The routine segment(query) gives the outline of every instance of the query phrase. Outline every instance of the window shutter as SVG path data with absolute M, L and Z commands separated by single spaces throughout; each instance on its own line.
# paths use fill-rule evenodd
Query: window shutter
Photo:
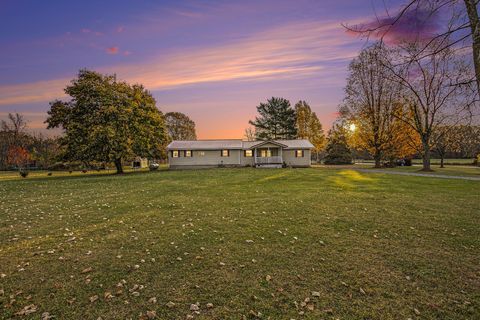
M 298 157 L 298 150 L 295 150 L 295 157 Z
M 302 150 L 302 157 L 304 157 L 304 150 Z
M 230 150 L 227 150 L 227 154 L 229 158 L 230 155 Z

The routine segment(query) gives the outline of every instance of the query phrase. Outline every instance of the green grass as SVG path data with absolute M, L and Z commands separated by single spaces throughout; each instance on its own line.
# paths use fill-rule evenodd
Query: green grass
M 474 160 L 471 158 L 467 159 L 463 158 L 447 158 L 449 159 L 444 159 L 444 164 L 447 165 L 472 165 Z M 440 165 L 441 160 L 439 159 L 431 159 L 431 165 Z M 412 159 L 412 163 L 417 165 L 421 165 L 422 163 L 422 159 Z M 373 165 L 374 161 L 372 160 L 356 160 L 359 162 L 372 163 Z
M 473 163 L 473 158 L 468 159 L 462 158 L 450 158 L 448 159 L 444 159 L 444 164 L 447 165 L 472 165 Z M 431 164 L 434 165 L 439 165 L 441 161 L 440 159 L 431 159 Z M 417 164 L 422 164 L 422 159 L 414 159 L 413 158 L 412 163 Z
M 480 319 L 480 239 L 479 235 L 480 182 L 362 173 L 347 169 L 312 168 L 267 170 L 245 169 L 221 169 L 190 171 L 163 171 L 121 175 L 97 175 L 59 176 L 0 180 L 0 284 L 0 318 L 38 319 L 44 311 L 61 319 L 137 319 L 148 311 L 155 311 L 159 319 L 182 319 L 191 314 L 190 304 L 200 302 L 200 313 L 194 319 L 231 319 L 252 318 L 260 312 L 265 319 Z M 13 316 L 17 312 L 32 303 L 38 310 L 27 316 Z M 170 301 L 176 303 L 172 309 L 164 306 Z M 96 295 L 98 300 L 90 303 L 89 298 Z M 206 309 L 206 303 L 213 303 L 214 308 Z M 313 297 L 311 291 L 317 291 L 320 297 Z M 148 302 L 154 296 L 158 303 Z M 311 301 L 301 307 L 307 297 Z M 104 298 L 109 291 L 113 297 Z
M 441 168 L 436 165 L 434 165 L 431 167 L 433 171 L 429 172 L 422 172 L 420 166 L 409 166 L 390 168 L 381 168 L 380 170 L 390 171 L 407 172 L 435 175 L 463 176 L 468 177 L 480 177 L 480 167 L 474 166 L 469 167 L 459 166 L 445 166 L 445 168 Z M 356 168 L 367 169 L 371 168 L 374 169 L 372 165 L 360 165 L 358 164 L 353 167 Z

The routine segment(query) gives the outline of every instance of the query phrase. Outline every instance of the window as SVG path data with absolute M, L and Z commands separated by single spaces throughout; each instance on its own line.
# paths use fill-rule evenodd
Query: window
M 297 157 L 304 157 L 304 150 L 296 150 L 295 155 Z
M 271 150 L 269 149 L 261 149 L 260 152 L 260 156 L 263 157 L 271 157 L 272 155 Z
M 229 157 L 229 150 L 221 150 L 221 156 L 224 157 Z
M 253 151 L 251 150 L 245 150 L 244 152 L 244 156 L 247 157 L 252 157 L 253 155 Z
M 192 151 L 190 150 L 185 150 L 184 153 L 184 157 L 192 157 Z
M 200 151 L 199 154 L 201 156 L 205 156 L 205 152 L 204 151 Z
M 179 157 L 179 151 L 177 150 L 173 150 L 172 153 L 172 157 L 175 158 Z

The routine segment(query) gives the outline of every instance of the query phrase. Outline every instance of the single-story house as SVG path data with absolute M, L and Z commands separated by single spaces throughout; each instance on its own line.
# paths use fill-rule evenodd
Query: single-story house
M 247 166 L 258 167 L 280 167 L 283 165 L 294 167 L 309 167 L 311 164 L 311 150 L 314 146 L 307 140 L 280 140 L 258 141 L 243 141 L 239 139 L 231 139 L 229 140 L 206 140 L 184 141 L 172 141 L 167 147 L 169 164 L 171 169 L 188 168 L 229 167 Z

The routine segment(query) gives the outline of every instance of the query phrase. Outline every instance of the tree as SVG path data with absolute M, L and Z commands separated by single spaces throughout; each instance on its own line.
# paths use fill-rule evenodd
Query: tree
M 395 137 L 400 134 L 399 121 L 395 116 L 398 111 L 401 86 L 397 82 L 391 81 L 391 76 L 389 56 L 389 50 L 381 43 L 376 43 L 360 52 L 359 56 L 350 63 L 346 89 L 346 95 L 341 111 L 343 117 L 356 126 L 353 137 L 356 146 L 369 152 L 374 159 L 376 168 L 381 167 L 381 161 L 388 157 L 394 156 L 398 141 Z
M 178 112 L 169 112 L 165 114 L 165 118 L 168 134 L 171 140 L 195 140 L 197 139 L 195 127 L 195 122 L 186 115 L 182 113 Z
M 393 66 L 387 66 L 392 73 L 392 80 L 400 84 L 404 90 L 403 97 L 406 110 L 400 114 L 399 119 L 416 131 L 420 139 L 422 146 L 421 154 L 423 162 L 423 171 L 431 171 L 430 161 L 431 151 L 431 137 L 437 127 L 446 123 L 454 117 L 460 119 L 467 117 L 471 114 L 472 105 L 469 101 L 468 93 L 462 90 L 461 86 L 456 85 L 468 77 L 469 71 L 468 65 L 464 64 L 462 57 L 449 48 L 438 52 L 431 52 L 425 57 L 418 56 L 418 50 L 425 50 L 416 43 L 412 43 L 397 51 Z
M 254 121 L 249 120 L 249 123 L 255 127 L 256 134 L 256 138 L 261 140 L 280 139 L 293 139 L 297 136 L 297 131 L 295 126 L 296 120 L 295 110 L 290 106 L 290 102 L 283 98 L 273 97 L 265 103 L 261 103 L 256 107 L 259 114 Z
M 436 128 L 436 129 L 432 134 L 432 145 L 439 156 L 441 161 L 440 162 L 440 168 L 444 168 L 444 159 L 447 153 L 451 150 L 455 148 L 456 141 L 453 131 L 455 127 L 451 126 L 443 125 L 445 126 L 440 126 Z
M 7 165 L 8 165 L 7 160 L 8 153 L 10 148 L 16 146 L 21 147 L 25 147 L 28 141 L 28 136 L 26 132 L 27 122 L 22 114 L 14 113 L 16 114 L 9 113 L 6 120 L 0 120 L 0 169 L 6 169 Z
M 63 128 L 64 134 L 59 140 L 64 149 L 63 158 L 69 161 L 80 161 L 86 163 L 91 161 L 112 162 L 116 165 L 117 173 L 123 173 L 122 160 L 135 156 L 160 158 L 167 139 L 166 127 L 163 115 L 156 107 L 156 102 L 150 93 L 140 85 L 130 85 L 125 82 L 118 81 L 114 75 L 104 75 L 84 69 L 79 71 L 78 77 L 64 90 L 72 99 L 66 102 L 58 100 L 51 102 L 47 120 L 48 128 Z
M 28 166 L 28 163 L 30 159 L 30 155 L 28 151 L 24 148 L 19 146 L 11 146 L 8 151 L 7 156 L 7 164 L 12 165 L 16 167 L 20 170 Z
M 60 148 L 58 138 L 50 137 L 46 137 L 41 134 L 36 135 L 32 135 L 31 141 L 29 149 L 31 150 L 31 158 L 36 161 L 36 166 L 43 168 L 49 168 L 56 162 L 60 155 Z
M 255 141 L 256 139 L 256 133 L 254 128 L 250 127 L 249 127 L 245 129 L 244 134 L 244 138 L 248 141 Z
M 349 146 L 348 141 L 348 133 L 344 122 L 335 123 L 329 131 L 327 143 L 326 148 L 326 156 L 324 162 L 326 164 L 352 164 L 353 160 L 352 152 Z
M 458 155 L 463 158 L 475 158 L 480 152 L 480 126 L 474 125 L 463 124 L 461 125 L 452 126 L 452 127 L 449 133 L 452 137 L 451 140 L 455 141 L 450 146 L 449 152 L 454 153 Z
M 297 138 L 302 139 L 308 139 L 314 146 L 313 152 L 317 161 L 319 152 L 323 150 L 325 146 L 325 137 L 322 126 L 315 112 L 312 112 L 310 107 L 308 103 L 304 101 L 299 101 L 295 106 L 296 120 Z
M 427 38 L 421 47 L 417 52 L 417 59 L 445 50 L 451 50 L 456 46 L 466 41 L 471 41 L 472 55 L 474 66 L 474 75 L 471 79 L 463 82 L 465 84 L 475 82 L 476 86 L 477 94 L 480 94 L 480 22 L 478 12 L 478 0 L 408 0 L 400 9 L 397 13 L 392 16 L 387 8 L 385 18 L 377 18 L 375 22 L 364 25 L 357 25 L 352 28 L 346 27 L 351 31 L 358 32 L 368 36 L 373 35 L 382 39 L 390 34 L 395 32 L 397 26 L 404 24 L 410 24 L 410 28 L 417 26 L 428 26 L 428 23 L 437 18 L 440 12 L 444 14 L 450 14 L 449 20 L 443 23 L 444 28 L 440 29 L 432 34 L 432 28 L 428 28 L 426 34 L 422 34 L 422 30 L 418 30 L 413 36 L 420 38 Z M 412 19 L 417 21 L 420 23 L 412 23 Z M 455 41 L 450 41 L 453 37 Z M 401 26 L 397 29 L 401 30 Z M 408 36 L 412 37 L 412 33 Z

